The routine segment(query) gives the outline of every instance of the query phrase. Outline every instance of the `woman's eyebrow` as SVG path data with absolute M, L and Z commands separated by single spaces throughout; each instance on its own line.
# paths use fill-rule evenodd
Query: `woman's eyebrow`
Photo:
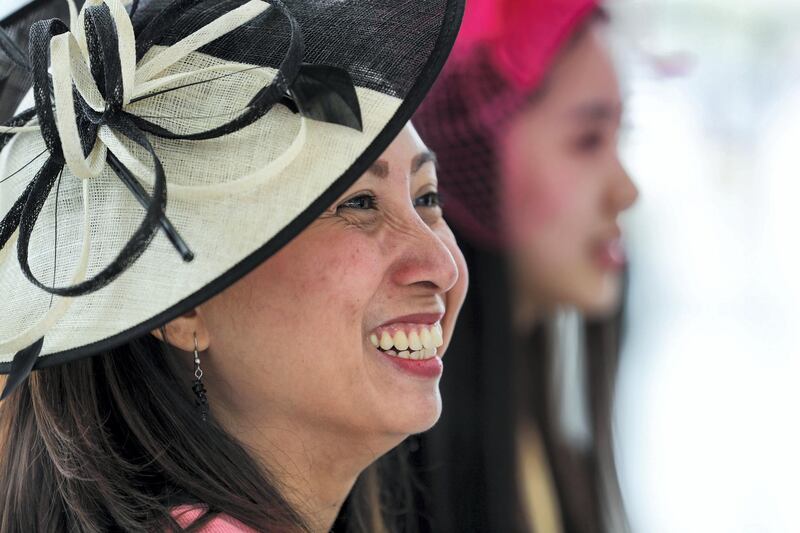
M 427 151 L 421 153 L 414 157 L 412 161 L 411 168 L 411 173 L 414 174 L 418 172 L 424 164 L 431 162 L 438 167 L 438 162 L 435 153 L 431 151 Z
M 622 105 L 619 103 L 614 103 L 598 101 L 578 106 L 572 111 L 571 115 L 578 120 L 589 122 L 612 121 L 618 121 L 622 113 Z
M 412 159 L 411 168 L 411 173 L 414 174 L 418 172 L 424 164 L 431 162 L 437 165 L 437 159 L 435 154 L 431 151 L 426 151 L 419 154 Z M 377 160 L 372 164 L 368 170 L 369 173 L 379 178 L 386 178 L 389 174 L 390 170 L 389 163 L 384 160 Z
M 389 174 L 389 165 L 387 161 L 383 160 L 377 160 L 372 164 L 368 170 L 369 173 L 379 178 L 386 178 Z

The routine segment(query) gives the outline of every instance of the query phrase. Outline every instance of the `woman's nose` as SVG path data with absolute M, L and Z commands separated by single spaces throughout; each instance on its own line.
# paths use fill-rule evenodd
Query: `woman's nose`
M 418 286 L 428 288 L 437 293 L 445 293 L 454 287 L 459 277 L 458 267 L 452 254 L 439 235 L 418 217 L 407 227 L 401 232 L 396 232 L 394 238 L 403 240 L 398 247 L 399 254 L 392 276 L 394 282 L 402 286 Z
M 615 214 L 626 210 L 632 206 L 636 201 L 639 195 L 639 190 L 622 164 L 617 162 L 609 192 L 609 207 Z

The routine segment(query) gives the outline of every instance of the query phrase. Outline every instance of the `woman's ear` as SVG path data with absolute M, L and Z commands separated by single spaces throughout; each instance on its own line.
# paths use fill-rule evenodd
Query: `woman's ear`
M 210 336 L 204 320 L 198 307 L 197 308 L 175 319 L 158 329 L 151 331 L 152 335 L 178 349 L 189 352 L 195 350 L 195 337 L 197 342 L 197 348 L 200 352 L 206 350 L 210 344 Z

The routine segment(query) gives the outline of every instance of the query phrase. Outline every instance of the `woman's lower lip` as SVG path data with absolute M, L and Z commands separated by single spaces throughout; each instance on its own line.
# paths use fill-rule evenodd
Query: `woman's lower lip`
M 616 272 L 621 270 L 625 267 L 627 260 L 624 248 L 621 241 L 610 241 L 596 247 L 594 256 L 596 261 L 601 268 Z
M 422 360 L 405 359 L 389 355 L 382 352 L 378 351 L 381 357 L 385 358 L 390 363 L 397 369 L 413 376 L 418 377 L 431 379 L 440 377 L 443 372 L 443 363 L 441 358 L 437 356 L 428 359 Z

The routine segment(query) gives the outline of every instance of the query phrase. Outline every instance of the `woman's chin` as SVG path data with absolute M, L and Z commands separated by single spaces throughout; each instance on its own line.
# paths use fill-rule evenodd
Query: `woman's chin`
M 441 397 L 437 388 L 437 391 L 413 397 L 406 397 L 405 401 L 395 403 L 395 408 L 388 411 L 386 418 L 391 433 L 405 438 L 407 436 L 424 432 L 434 426 L 441 416 L 442 410 Z
M 436 400 L 424 413 L 421 411 L 417 413 L 412 427 L 410 427 L 410 434 L 415 434 L 424 432 L 432 428 L 437 423 L 441 416 L 442 410 L 442 403 L 437 391 Z
M 372 368 L 377 371 L 371 374 L 375 379 L 372 389 L 381 397 L 375 403 L 382 412 L 381 417 L 384 421 L 384 427 L 394 434 L 408 435 L 426 431 L 438 421 L 442 411 L 442 404 L 439 386 L 440 379 L 445 366 L 441 357 L 435 356 L 426 360 L 414 360 L 402 359 L 385 354 L 371 348 L 369 356 L 377 365 Z
M 609 317 L 615 314 L 620 308 L 622 296 L 622 283 L 621 276 L 617 274 L 605 274 L 599 278 L 596 282 L 587 287 L 583 294 L 579 295 L 576 302 L 576 307 L 587 317 L 600 319 Z

